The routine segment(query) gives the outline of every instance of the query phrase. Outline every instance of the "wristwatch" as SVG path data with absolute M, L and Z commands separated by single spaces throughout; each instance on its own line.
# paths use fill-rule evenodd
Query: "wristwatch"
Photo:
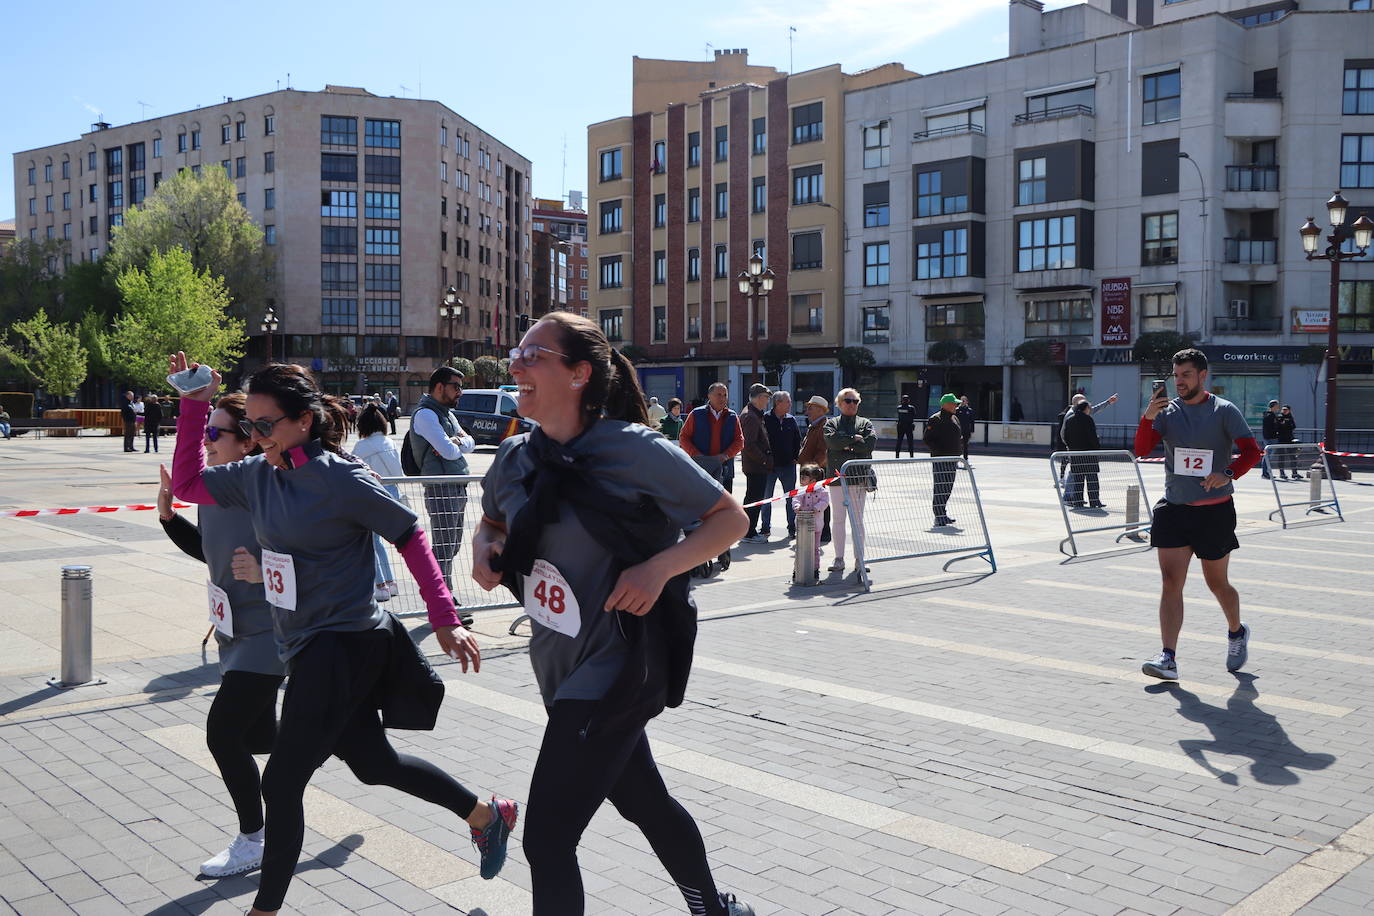
M 1234 478 L 1234 474 L 1233 470 L 1229 467 L 1223 469 L 1223 473 L 1229 478 Z

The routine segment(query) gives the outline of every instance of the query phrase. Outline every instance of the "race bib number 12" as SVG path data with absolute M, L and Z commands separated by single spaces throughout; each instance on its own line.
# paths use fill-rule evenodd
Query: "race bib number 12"
M 1204 478 L 1212 474 L 1212 466 L 1213 452 L 1209 449 L 1176 448 L 1174 454 L 1174 472 L 1180 475 Z
M 296 611 L 297 591 L 293 559 L 291 555 L 267 550 L 262 550 L 262 571 L 267 602 L 275 607 L 291 611 Z
M 580 633 L 580 608 L 568 582 L 554 565 L 544 560 L 535 560 L 530 575 L 526 577 L 524 608 L 531 619 L 572 639 Z

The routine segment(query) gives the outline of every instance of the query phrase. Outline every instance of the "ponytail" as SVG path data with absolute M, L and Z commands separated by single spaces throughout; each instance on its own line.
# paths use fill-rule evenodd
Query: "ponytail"
M 648 415 L 644 395 L 633 365 L 618 349 L 610 349 L 611 370 L 607 388 L 604 410 L 604 417 L 648 426 Z

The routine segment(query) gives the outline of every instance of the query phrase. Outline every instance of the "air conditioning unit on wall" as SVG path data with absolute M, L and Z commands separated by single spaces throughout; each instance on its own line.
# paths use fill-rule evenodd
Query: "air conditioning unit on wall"
M 1232 299 L 1229 303 L 1229 317 L 1236 319 L 1248 319 L 1250 316 L 1250 304 L 1249 300 L 1243 299 Z

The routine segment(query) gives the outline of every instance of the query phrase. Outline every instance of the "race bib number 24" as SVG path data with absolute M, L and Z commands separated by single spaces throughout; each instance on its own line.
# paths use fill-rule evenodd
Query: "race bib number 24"
M 534 561 L 530 575 L 526 577 L 524 608 L 531 619 L 570 638 L 575 638 L 580 631 L 581 618 L 579 605 L 568 582 L 554 565 L 542 559 Z

